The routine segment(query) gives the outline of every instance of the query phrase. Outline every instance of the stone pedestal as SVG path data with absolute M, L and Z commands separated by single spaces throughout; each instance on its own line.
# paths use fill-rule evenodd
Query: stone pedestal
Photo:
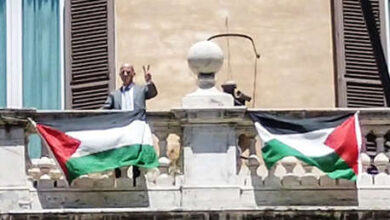
M 205 89 L 199 88 L 194 92 L 187 95 L 182 99 L 182 107 L 185 108 L 207 108 L 224 107 L 228 106 L 233 107 L 234 105 L 234 101 L 233 97 L 229 94 L 220 92 L 215 87 L 211 87 L 213 88 Z
M 240 191 L 240 187 L 237 180 L 236 169 L 237 158 L 236 151 L 237 138 L 235 130 L 235 123 L 243 118 L 245 111 L 244 107 L 231 108 L 195 109 L 177 109 L 173 110 L 177 118 L 179 118 L 183 127 L 183 141 L 184 177 L 182 189 L 183 203 L 183 207 L 193 208 L 208 207 L 217 207 L 222 204 L 228 204 L 233 205 L 239 201 Z
M 227 125 L 218 125 L 218 126 L 204 124 L 206 125 L 187 125 L 184 129 L 184 139 L 186 142 L 184 146 L 184 156 L 185 160 L 184 169 L 185 176 L 184 183 L 188 185 L 206 185 L 210 184 L 217 185 L 226 185 L 235 184 L 235 179 L 234 179 L 236 172 L 235 160 L 236 156 L 234 130 Z
M 223 55 L 222 51 L 218 45 L 209 41 L 202 41 L 193 45 L 190 49 L 188 55 L 188 63 L 190 68 L 197 76 L 198 89 L 194 92 L 187 95 L 182 99 L 182 108 L 178 109 L 173 109 L 174 114 L 181 122 L 183 129 L 182 142 L 184 166 L 184 175 L 182 189 L 182 206 L 188 208 L 217 208 L 221 205 L 235 207 L 235 203 L 239 202 L 240 192 L 236 171 L 237 158 L 236 153 L 237 137 L 235 129 L 235 122 L 243 119 L 246 107 L 234 107 L 234 99 L 232 95 L 219 91 L 215 86 L 215 75 L 219 70 L 223 63 Z

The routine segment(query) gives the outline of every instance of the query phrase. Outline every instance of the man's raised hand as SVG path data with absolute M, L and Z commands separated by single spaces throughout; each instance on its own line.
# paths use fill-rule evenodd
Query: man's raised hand
M 149 71 L 150 67 L 149 63 L 148 65 L 143 65 L 144 76 L 145 78 L 145 82 L 151 82 L 152 75 L 151 74 Z

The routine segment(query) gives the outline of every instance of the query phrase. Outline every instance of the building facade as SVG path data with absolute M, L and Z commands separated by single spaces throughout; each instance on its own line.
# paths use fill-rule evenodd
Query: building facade
M 195 76 L 188 70 L 186 61 L 187 49 L 194 43 L 222 33 L 240 33 L 252 37 L 261 59 L 256 59 L 250 41 L 243 38 L 218 38 L 213 40 L 224 50 L 225 63 L 217 80 L 219 85 L 227 81 L 235 81 L 239 89 L 253 98 L 249 106 L 259 108 L 283 108 L 300 107 L 304 108 L 384 106 L 383 92 L 381 88 L 378 69 L 363 12 L 358 0 L 333 1 L 309 0 L 289 2 L 283 1 L 258 1 L 245 4 L 232 1 L 219 2 L 215 1 L 159 2 L 116 0 L 82 1 L 50 0 L 0 0 L 1 26 L 1 92 L 0 103 L 2 107 L 34 107 L 40 109 L 96 109 L 101 105 L 109 91 L 121 85 L 116 70 L 123 63 L 132 63 L 138 73 L 136 81 L 143 84 L 141 65 L 152 65 L 153 78 L 160 90 L 159 96 L 150 102 L 148 107 L 153 110 L 166 109 L 180 105 L 180 97 L 194 89 Z M 387 58 L 389 41 L 388 0 L 371 0 L 372 8 L 381 37 L 383 49 Z
M 119 87 L 121 83 L 116 71 L 122 63 L 132 63 L 136 69 L 136 83 L 143 83 L 142 65 L 150 64 L 152 73 L 159 90 L 159 96 L 147 103 L 150 110 L 166 110 L 179 106 L 184 95 L 195 90 L 196 76 L 189 70 L 186 60 L 188 48 L 195 43 L 220 33 L 236 33 L 250 36 L 261 58 L 256 59 L 251 42 L 244 38 L 220 38 L 212 39 L 224 50 L 225 62 L 217 78 L 217 87 L 227 81 L 235 81 L 241 91 L 253 98 L 248 107 L 259 108 L 296 108 L 375 107 L 386 106 L 380 76 L 381 69 L 374 48 L 379 46 L 372 42 L 363 11 L 358 0 L 328 1 L 319 0 L 289 1 L 258 1 L 246 4 L 232 1 L 217 2 L 201 1 L 172 2 L 164 1 L 159 2 L 116 0 L 78 1 L 74 0 L 0 0 L 0 72 L 0 106 L 11 108 L 62 109 L 98 109 L 110 91 Z M 389 35 L 389 9 L 387 0 L 371 0 L 371 7 L 384 54 L 387 59 Z M 38 138 L 32 138 L 31 143 L 38 142 Z
M 259 218 L 302 219 L 389 219 L 390 183 L 390 111 L 386 108 L 360 109 L 361 135 L 367 147 L 360 152 L 361 171 L 356 182 L 331 179 L 323 172 L 292 157 L 285 158 L 272 168 L 268 169 L 258 148 L 259 142 L 249 114 L 259 108 L 266 112 L 305 119 L 312 117 L 356 112 L 359 107 L 380 107 L 386 105 L 380 76 L 388 73 L 379 56 L 388 57 L 389 15 L 387 0 L 370 0 L 371 21 L 358 0 L 283 0 L 243 2 L 227 1 L 205 1 L 93 0 L 0 0 L 0 160 L 5 164 L 0 175 L 0 218 L 5 219 L 253 219 Z M 121 174 L 117 175 L 112 171 L 84 175 L 69 184 L 54 159 L 40 151 L 39 140 L 30 120 L 50 119 L 77 120 L 85 117 L 112 114 L 108 111 L 80 111 L 100 108 L 109 91 L 122 86 L 116 72 L 122 63 L 132 63 L 137 73 L 136 83 L 143 83 L 142 65 L 150 64 L 154 79 L 159 89 L 159 96 L 148 103 L 147 115 L 159 156 L 159 167 L 142 171 L 137 180 L 130 167 L 121 167 Z M 187 51 L 195 43 L 222 33 L 244 34 L 252 39 L 260 58 L 256 59 L 252 42 L 245 38 L 217 38 L 212 40 L 222 48 L 225 58 L 221 71 L 217 75 L 217 87 L 227 81 L 235 81 L 239 89 L 254 99 L 246 106 L 234 106 L 232 96 L 217 92 L 201 93 L 202 100 L 190 93 L 197 88 L 195 74 L 191 73 L 187 63 Z M 222 107 L 208 100 L 223 100 L 227 96 L 232 101 Z M 173 145 L 179 150 L 173 158 L 169 150 Z M 346 110 L 334 107 L 355 107 Z M 378 41 L 372 40 L 375 35 L 380 36 Z

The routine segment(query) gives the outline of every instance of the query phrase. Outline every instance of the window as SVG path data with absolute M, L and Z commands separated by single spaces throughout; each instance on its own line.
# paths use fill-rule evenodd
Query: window
M 61 109 L 61 71 L 60 48 L 60 15 L 59 0 L 22 0 L 22 57 L 23 73 L 22 77 L 23 81 L 23 107 L 33 107 L 39 109 Z
M 109 92 L 115 85 L 114 28 L 114 0 L 0 0 L 0 107 L 20 108 L 27 107 L 33 107 L 39 109 L 97 109 L 103 104 Z
M 0 7 L 0 15 L 5 19 L 0 19 L 0 25 L 6 24 L 6 28 L 0 28 L 0 48 L 3 42 L 6 46 L 5 53 L 1 53 L 0 62 L 6 62 L 6 65 L 0 65 L 0 72 L 5 74 L 0 74 L 0 89 L 5 89 L 6 92 L 0 92 L 0 98 L 6 93 L 6 100 L 2 103 L 4 107 L 17 108 L 33 107 L 40 109 L 61 109 L 62 105 L 62 85 L 61 81 L 62 71 L 62 62 L 61 58 L 62 50 L 61 38 L 62 28 L 61 24 L 62 18 L 61 8 L 64 0 L 0 0 L 1 6 L 7 5 L 3 14 L 3 7 Z M 5 58 L 1 57 L 4 54 Z
M 379 107 L 386 105 L 378 66 L 373 49 L 373 45 L 370 39 L 363 13 L 359 0 L 333 0 L 333 13 L 335 56 L 335 72 L 337 95 L 337 106 L 342 107 Z M 370 0 L 376 23 L 376 27 L 381 36 L 383 48 L 386 48 L 386 22 L 384 1 L 380 0 Z
M 60 34 L 62 33 L 60 24 L 62 19 L 60 14 L 61 4 L 61 0 L 22 0 L 22 60 L 22 103 L 23 107 L 31 107 L 39 109 L 61 109 L 62 92 L 61 79 L 62 72 L 61 61 L 61 39 Z M 41 155 L 41 149 L 45 150 L 38 135 L 30 135 L 28 149 L 30 158 L 39 158 Z
M 66 103 L 66 108 L 81 109 L 96 109 L 102 105 L 108 93 L 114 86 L 114 60 L 114 0 L 0 0 L 0 107 L 50 109 L 64 109 Z M 41 156 L 40 139 L 31 135 L 29 143 L 29 155 L 33 158 Z M 67 74 L 64 74 L 64 57 L 67 65 Z M 68 92 L 69 102 L 65 102 L 65 95 L 64 91 Z M 63 17 L 67 18 L 64 26 Z M 64 51 L 64 43 L 66 48 L 66 55 Z

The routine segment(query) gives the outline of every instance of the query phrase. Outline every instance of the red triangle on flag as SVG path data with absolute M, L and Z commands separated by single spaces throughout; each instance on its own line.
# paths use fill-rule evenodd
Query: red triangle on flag
M 71 156 L 77 149 L 81 143 L 80 141 L 67 135 L 63 132 L 47 126 L 41 124 L 37 124 L 37 129 L 40 134 L 44 139 L 49 146 L 56 159 L 64 172 L 65 175 L 68 176 L 68 171 L 66 165 L 66 163 Z
M 328 137 L 325 142 L 325 144 L 335 150 L 335 151 L 348 165 L 348 166 L 352 168 L 355 174 L 358 174 L 358 165 L 359 151 L 359 147 L 357 139 L 356 129 L 355 116 L 349 118 L 336 128 Z

